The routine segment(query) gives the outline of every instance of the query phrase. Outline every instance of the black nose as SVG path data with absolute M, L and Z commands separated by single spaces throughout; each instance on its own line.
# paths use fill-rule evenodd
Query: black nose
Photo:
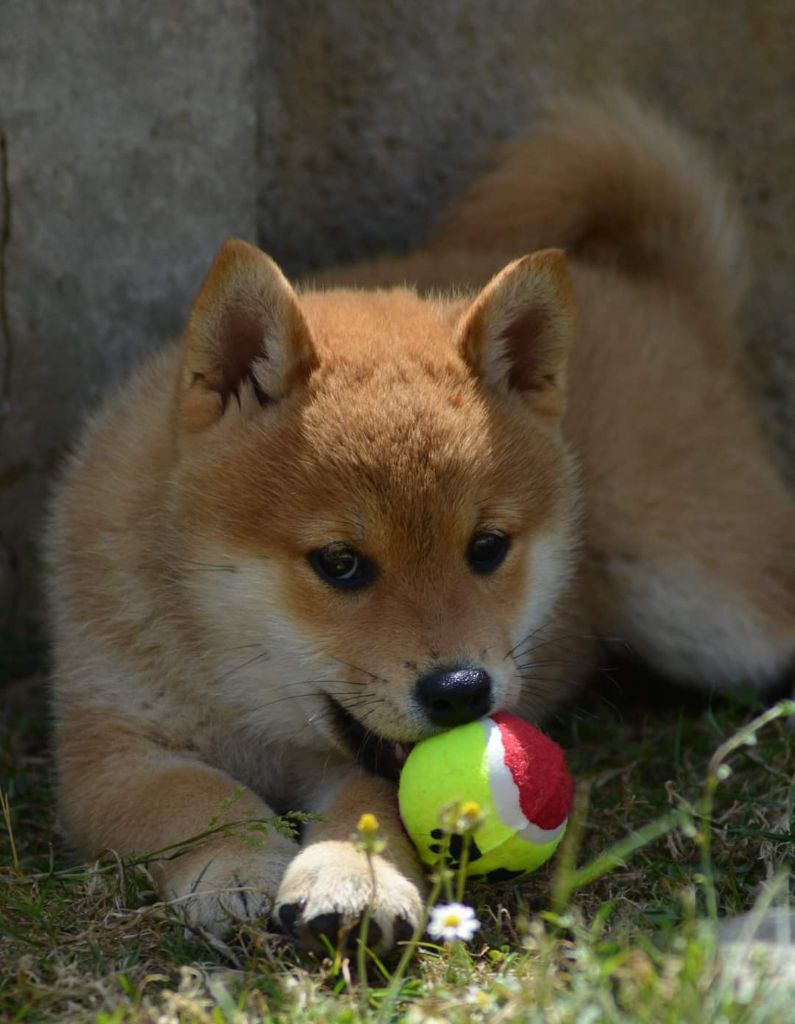
M 491 678 L 484 669 L 468 668 L 451 669 L 439 668 L 425 675 L 418 680 L 415 691 L 418 700 L 431 722 L 437 725 L 448 727 L 463 724 L 484 717 L 491 709 Z

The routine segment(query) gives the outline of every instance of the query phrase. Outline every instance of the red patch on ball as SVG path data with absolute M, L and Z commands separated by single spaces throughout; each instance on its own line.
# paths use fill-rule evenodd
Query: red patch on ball
M 527 721 L 506 713 L 497 713 L 489 716 L 499 727 L 504 749 L 504 759 L 518 788 L 521 810 L 530 821 L 544 829 L 554 829 L 566 818 L 572 802 L 573 780 L 568 772 L 563 751 L 556 743 Z

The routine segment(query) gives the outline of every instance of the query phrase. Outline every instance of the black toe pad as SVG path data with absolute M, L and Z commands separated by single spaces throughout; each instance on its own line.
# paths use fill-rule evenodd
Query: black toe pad
M 298 916 L 299 910 L 298 904 L 294 903 L 284 904 L 279 908 L 278 914 L 279 922 L 286 932 L 293 932 L 296 921 Z
M 394 941 L 396 945 L 410 940 L 414 930 L 409 921 L 402 917 L 398 917 L 395 921 L 394 928 Z
M 328 939 L 332 946 L 336 946 L 338 939 L 340 928 L 340 918 L 338 913 L 334 912 L 330 912 L 318 915 L 307 922 L 307 926 L 312 936 L 318 940 L 324 938 Z
M 382 930 L 376 921 L 371 919 L 368 926 L 366 943 L 368 948 L 375 949 L 382 938 Z M 353 926 L 348 934 L 346 941 L 346 948 L 350 951 L 355 951 L 358 947 L 358 943 L 362 928 L 362 923 L 358 922 Z

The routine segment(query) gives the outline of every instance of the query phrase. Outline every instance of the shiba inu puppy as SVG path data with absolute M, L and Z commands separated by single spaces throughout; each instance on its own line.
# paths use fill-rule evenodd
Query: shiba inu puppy
M 155 356 L 91 421 L 57 491 L 49 536 L 57 752 L 61 816 L 75 843 L 87 853 L 153 854 L 150 867 L 162 895 L 180 906 L 189 922 L 218 932 L 234 920 L 270 914 L 308 947 L 351 938 L 365 905 L 372 905 L 371 945 L 383 951 L 407 935 L 421 914 L 422 874 L 397 817 L 394 781 L 410 744 L 434 732 L 503 708 L 537 720 L 587 673 L 595 658 L 592 636 L 619 637 L 661 672 L 700 686 L 766 685 L 795 655 L 795 505 L 771 464 L 738 368 L 735 313 L 743 287 L 742 251 L 734 211 L 703 158 L 655 116 L 625 100 L 564 106 L 532 135 L 507 148 L 496 167 L 450 210 L 427 245 L 413 254 L 330 273 L 296 291 L 266 254 L 240 241 L 225 244 L 194 301 L 181 342 Z M 289 810 L 323 812 L 301 843 L 272 830 L 259 845 L 236 823 Z M 375 860 L 375 891 L 364 858 L 349 840 L 362 811 L 377 814 L 389 844 Z M 178 844 L 207 832 L 176 857 Z

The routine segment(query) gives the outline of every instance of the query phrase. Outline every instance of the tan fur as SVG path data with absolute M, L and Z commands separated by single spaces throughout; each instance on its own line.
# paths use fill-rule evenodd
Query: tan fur
M 240 823 L 153 865 L 159 887 L 194 923 L 219 931 L 231 919 L 279 910 L 305 944 L 318 946 L 319 920 L 342 941 L 370 901 L 384 950 L 420 915 L 421 875 L 398 821 L 392 785 L 355 767 L 333 711 L 335 701 L 374 734 L 396 741 L 413 741 L 434 730 L 414 696 L 417 677 L 439 665 L 473 664 L 490 673 L 494 705 L 538 718 L 589 670 L 594 633 L 623 638 L 658 668 L 686 681 L 724 687 L 768 680 L 795 654 L 795 518 L 792 499 L 773 471 L 737 366 L 734 315 L 741 258 L 733 214 L 702 158 L 652 115 L 622 100 L 610 112 L 590 104 L 572 107 L 520 143 L 450 211 L 427 247 L 413 254 L 323 275 L 296 293 L 267 256 L 239 241 L 225 245 L 194 303 L 182 343 L 155 356 L 91 422 L 58 490 L 49 537 L 60 799 L 68 830 L 85 852 L 149 853 L 216 827 L 291 809 L 323 809 L 328 823 L 309 831 L 301 848 L 270 830 L 258 846 Z M 317 578 L 306 556 L 335 541 L 371 557 L 379 572 L 368 589 L 342 593 Z M 506 561 L 491 575 L 475 575 L 463 555 L 478 530 L 500 530 L 512 539 Z M 381 819 L 389 847 L 376 864 L 376 896 L 364 857 L 348 842 L 359 814 L 369 809 Z

